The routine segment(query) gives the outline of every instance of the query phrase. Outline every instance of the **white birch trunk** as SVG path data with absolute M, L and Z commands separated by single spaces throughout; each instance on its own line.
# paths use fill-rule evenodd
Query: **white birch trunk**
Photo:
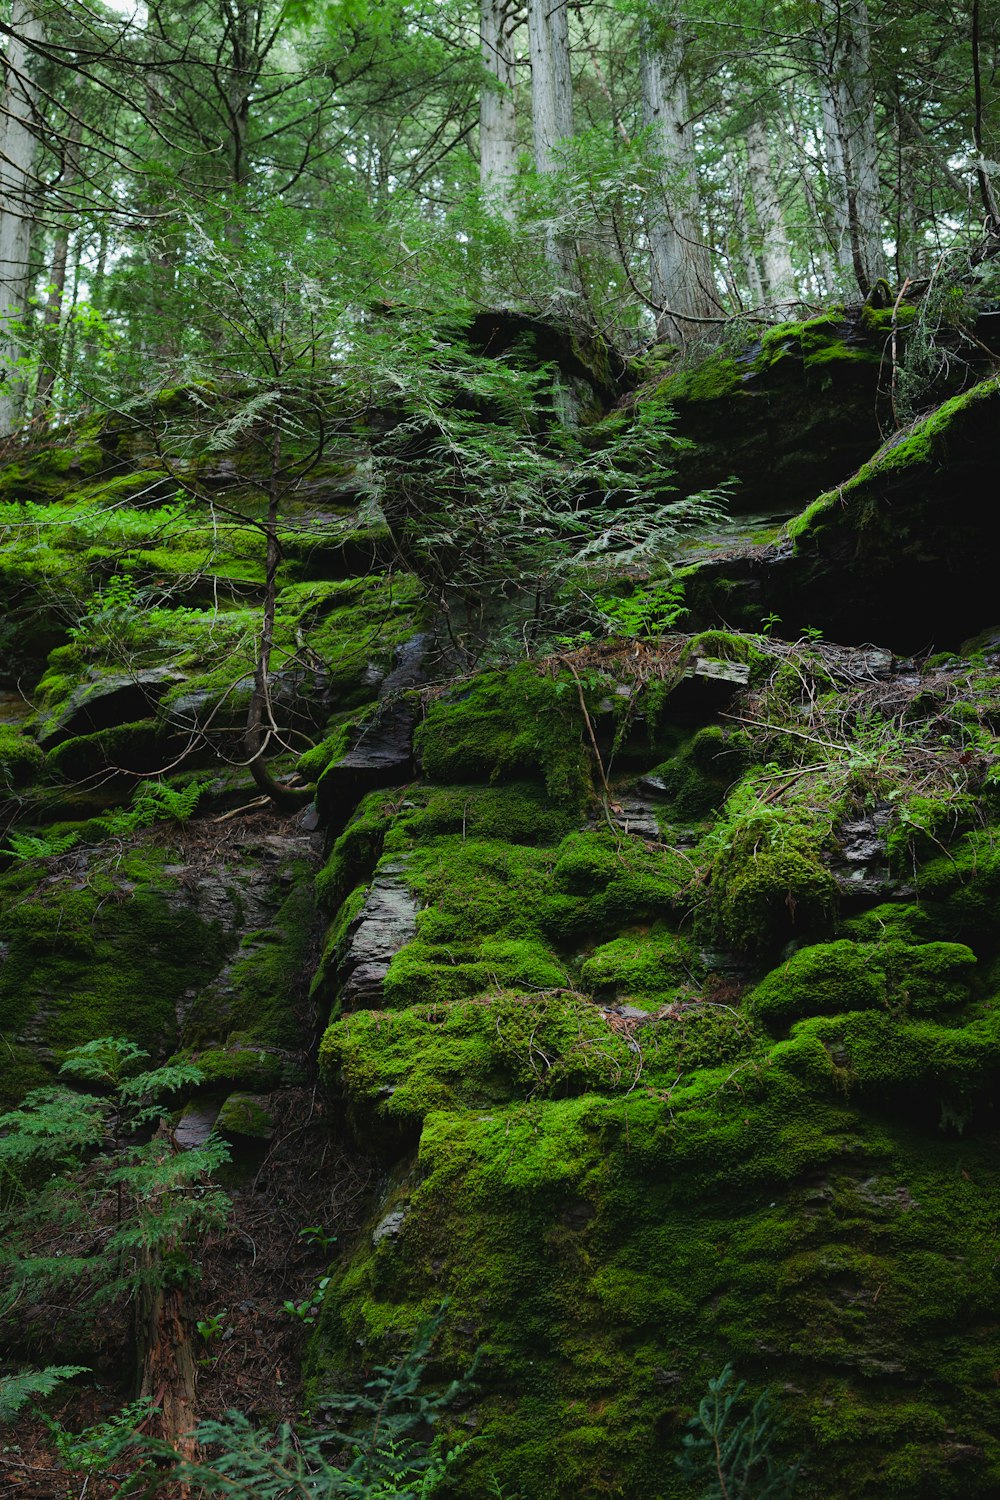
M 650 131 L 651 144 L 661 164 L 657 187 L 648 200 L 646 227 L 650 245 L 651 299 L 661 310 L 656 324 L 659 337 L 684 344 L 693 337 L 709 335 L 720 308 L 708 250 L 703 241 L 699 222 L 697 176 L 686 83 L 681 72 L 682 42 L 679 24 L 669 29 L 667 44 L 654 43 L 647 31 L 643 38 L 641 64 L 644 122 Z
M 765 293 L 769 303 L 775 305 L 795 299 L 797 288 L 785 223 L 772 164 L 768 133 L 764 122 L 758 118 L 749 125 L 746 137 L 750 182 L 761 239 L 761 258 Z
M 750 305 L 754 307 L 762 305 L 765 299 L 759 266 L 750 235 L 745 203 L 746 187 L 743 177 L 741 164 L 732 152 L 727 152 L 726 162 L 729 181 L 732 213 L 732 232 L 735 237 L 737 252 L 741 260 Z M 731 294 L 737 307 L 743 307 L 743 300 L 733 282 L 731 273 L 726 279 Z
M 533 136 L 535 163 L 538 173 L 553 173 L 559 166 L 558 146 L 560 142 L 572 136 L 574 127 L 571 66 L 567 0 L 529 0 L 528 10 Z M 575 257 L 573 247 L 557 231 L 551 231 L 547 241 L 547 256 L 558 276 L 569 286 L 576 288 Z
M 481 0 L 480 27 L 482 60 L 489 78 L 482 88 L 480 102 L 480 181 L 485 199 L 507 218 L 512 217 L 512 186 L 516 175 L 517 155 L 515 100 L 515 69 L 511 37 L 513 22 L 509 0 Z
M 825 0 L 822 9 L 827 76 L 824 91 L 824 131 L 828 112 L 835 118 L 845 189 L 850 257 L 849 261 L 861 292 L 866 295 L 877 280 L 885 276 L 887 271 L 882 234 L 882 211 L 875 118 L 874 85 L 871 66 L 869 21 L 866 0 Z
M 0 109 L 0 365 L 4 378 L 0 390 L 0 438 L 9 435 L 14 429 L 21 406 L 21 383 L 17 374 L 22 345 L 12 326 L 22 322 L 27 311 L 30 282 L 30 251 L 35 199 L 33 172 L 37 143 L 30 127 L 34 116 L 35 90 L 30 77 L 32 59 L 30 43 L 42 40 L 42 24 L 25 0 L 14 0 L 11 13 L 11 34 L 7 40 L 6 65 Z
M 558 166 L 557 147 L 559 142 L 573 134 L 573 106 L 567 6 L 564 0 L 529 0 L 528 16 L 532 85 L 532 111 L 535 164 L 539 172 L 551 172 Z

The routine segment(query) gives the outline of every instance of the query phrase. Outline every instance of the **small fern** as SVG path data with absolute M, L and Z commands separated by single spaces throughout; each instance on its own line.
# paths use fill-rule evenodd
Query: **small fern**
M 179 823 L 185 822 L 192 816 L 201 797 L 208 786 L 208 782 L 191 782 L 180 790 L 158 781 L 145 781 L 140 784 L 133 797 L 131 808 L 121 808 L 93 821 L 110 837 L 117 838 L 126 837 L 157 822 L 169 819 Z
M 68 1365 L 64 1366 L 50 1366 L 42 1370 L 23 1370 L 11 1376 L 0 1376 L 0 1423 L 9 1423 L 24 1407 L 37 1398 L 47 1396 L 62 1383 L 80 1374 L 87 1373 L 89 1367 Z
M 79 836 L 75 831 L 60 835 L 41 836 L 13 833 L 9 836 L 8 852 L 16 859 L 23 862 L 35 859 L 46 859 L 56 857 L 66 852 L 77 844 Z

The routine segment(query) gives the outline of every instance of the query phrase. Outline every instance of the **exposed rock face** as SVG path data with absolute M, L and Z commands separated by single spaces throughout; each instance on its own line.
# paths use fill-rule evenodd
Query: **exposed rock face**
M 383 983 L 392 958 L 415 936 L 417 904 L 403 877 L 405 865 L 383 863 L 369 889 L 340 969 L 343 977 L 342 1002 L 348 1012 L 363 1008 L 379 1008 L 383 1002 Z
M 57 713 L 37 726 L 35 733 L 38 743 L 49 750 L 72 738 L 144 719 L 169 687 L 184 678 L 168 665 L 125 673 L 94 673 L 94 680 L 85 680 L 75 687 Z
M 425 659 L 430 642 L 427 635 L 419 634 L 397 648 L 392 669 L 378 684 L 378 702 L 373 714 L 355 729 L 350 747 L 326 769 L 317 787 L 317 806 L 325 822 L 336 830 L 346 823 L 362 794 L 377 788 L 401 784 L 410 778 L 413 766 L 413 737 L 417 719 L 417 708 L 407 693 L 425 681 Z

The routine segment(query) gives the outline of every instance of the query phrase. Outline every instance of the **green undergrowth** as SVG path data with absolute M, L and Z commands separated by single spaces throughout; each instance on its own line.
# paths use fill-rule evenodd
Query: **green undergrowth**
M 208 981 L 218 970 L 228 945 L 224 932 L 173 898 L 174 880 L 158 872 L 166 861 L 146 846 L 140 854 L 107 870 L 82 867 L 39 885 L 35 871 L 21 866 L 2 877 L 7 955 L 0 971 L 0 997 L 5 1035 L 14 1045 L 26 1038 L 56 1053 L 103 1035 L 126 1035 L 160 1056 L 176 1036 L 178 1010 L 187 991 Z

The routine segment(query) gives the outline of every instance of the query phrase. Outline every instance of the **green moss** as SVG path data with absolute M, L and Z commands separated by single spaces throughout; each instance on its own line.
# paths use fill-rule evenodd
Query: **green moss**
M 410 574 L 377 574 L 340 581 L 299 583 L 283 587 L 275 604 L 283 630 L 291 639 L 301 639 L 320 661 L 338 707 L 344 709 L 364 703 L 372 697 L 372 670 L 385 673 L 391 668 L 394 650 L 413 635 L 423 595 L 416 581 Z
M 811 934 L 830 927 L 837 905 L 837 891 L 833 877 L 820 858 L 816 840 L 804 835 L 799 843 L 790 841 L 783 847 L 755 849 L 746 838 L 719 855 L 712 867 L 711 903 L 707 922 L 722 941 L 755 951 L 770 949 L 792 937 Z
M 582 983 L 597 999 L 607 1002 L 629 999 L 650 1000 L 668 1004 L 689 994 L 697 971 L 697 965 L 689 944 L 672 932 L 654 927 L 652 931 L 626 934 L 598 947 L 585 961 L 581 970 Z
M 13 1043 L 4 1036 L 0 1036 L 0 1107 L 5 1108 L 18 1104 L 28 1093 L 49 1083 L 51 1079 L 34 1048 Z
M 265 1141 L 272 1137 L 274 1130 L 273 1119 L 262 1099 L 256 1095 L 244 1092 L 236 1092 L 227 1097 L 217 1117 L 215 1128 L 219 1134 L 231 1139 Z
M 1000 842 L 994 829 L 984 829 L 966 834 L 946 852 L 924 864 L 917 872 L 918 895 L 939 928 L 958 938 L 967 937 L 974 943 L 994 942 L 1000 934 Z
M 25 870 L 3 877 L 4 889 L 24 893 L 8 902 L 2 926 L 9 949 L 0 971 L 0 1010 L 8 1037 L 30 1034 L 57 1052 L 103 1035 L 126 1035 L 159 1056 L 176 1038 L 178 1008 L 188 991 L 207 982 L 221 964 L 227 941 L 219 929 L 169 900 L 159 875 L 137 889 L 123 873 L 105 874 L 92 869 L 85 882 L 63 877 L 34 891 L 24 889 Z
M 541 788 L 530 783 L 515 783 L 510 785 L 484 787 L 475 785 L 423 789 L 414 795 L 415 807 L 403 813 L 398 824 L 400 835 L 409 839 L 461 833 L 477 839 L 492 840 L 500 839 L 513 844 L 544 844 L 560 840 L 574 824 L 573 814 L 552 803 Z
M 303 864 L 284 872 L 289 889 L 268 928 L 243 933 L 238 951 L 226 975 L 224 991 L 210 990 L 202 994 L 189 1010 L 185 1026 L 185 1037 L 191 1045 L 203 1037 L 212 1040 L 233 1031 L 265 1047 L 293 1050 L 299 1046 L 305 1028 L 302 1015 L 315 933 L 315 908 L 311 866 Z
M 407 945 L 391 961 L 383 986 L 385 1004 L 392 1008 L 424 1003 L 444 1003 L 498 989 L 546 990 L 568 986 L 569 980 L 566 970 L 553 953 L 537 940 L 525 938 L 486 937 L 462 947 L 441 943 L 429 943 L 418 938 Z
M 943 1025 L 931 1020 L 907 1020 L 881 1011 L 853 1012 L 833 1017 L 813 1017 L 794 1026 L 790 1041 L 775 1049 L 775 1060 L 794 1068 L 799 1055 L 820 1042 L 835 1064 L 841 1079 L 861 1092 L 874 1095 L 885 1105 L 904 1092 L 935 1124 L 940 1119 L 964 1129 L 980 1097 L 986 1101 L 997 1080 L 1000 1063 L 1000 1008 L 993 1006 L 967 1025 Z
M 21 788 L 30 783 L 38 774 L 44 763 L 43 754 L 34 741 L 14 726 L 3 724 L 0 728 L 0 784 L 10 790 Z
M 707 402 L 723 400 L 737 392 L 746 373 L 745 367 L 734 359 L 723 355 L 716 355 L 691 369 L 681 370 L 666 377 L 657 387 L 657 397 L 669 403 Z
M 71 738 L 50 751 L 45 758 L 47 767 L 58 775 L 75 781 L 103 771 L 119 769 L 152 772 L 161 766 L 165 757 L 165 741 L 162 728 L 152 719 L 119 725 L 90 734 Z
M 896 939 L 906 943 L 921 943 L 938 936 L 934 923 L 926 908 L 912 902 L 880 904 L 842 923 L 843 934 L 860 942 L 878 943 L 885 939 Z
M 203 1074 L 205 1083 L 209 1085 L 223 1084 L 247 1090 L 264 1091 L 301 1084 L 304 1077 L 302 1066 L 295 1058 L 281 1051 L 271 1050 L 257 1044 L 253 1036 L 231 1031 L 224 1046 L 185 1050 L 175 1059 L 194 1062 Z
M 779 1029 L 802 1017 L 889 1008 L 918 1015 L 949 1011 L 969 1001 L 969 972 L 977 960 L 969 948 L 955 943 L 928 943 L 915 946 L 890 938 L 878 943 L 858 943 L 845 939 L 800 950 L 763 980 L 745 1001 L 747 1011 L 770 1028 Z
M 695 821 L 703 818 L 723 804 L 733 780 L 745 764 L 745 753 L 719 725 L 709 725 L 700 729 L 668 760 L 657 766 L 652 774 L 661 787 L 671 815 L 683 821 Z
M 931 470 L 939 468 L 946 460 L 957 419 L 981 402 L 995 397 L 1000 386 L 994 376 L 971 389 L 946 401 L 928 416 L 916 424 L 908 434 L 892 440 L 886 445 L 846 483 L 820 497 L 787 525 L 787 535 L 793 539 L 803 539 L 828 517 L 835 517 L 843 507 L 858 507 L 871 500 L 872 487 L 876 483 L 924 466 Z
M 418 843 L 407 858 L 406 879 L 425 906 L 418 916 L 418 935 L 425 941 L 446 946 L 488 936 L 536 938 L 558 946 L 609 933 L 625 924 L 666 915 L 691 872 L 688 863 L 673 850 L 649 848 L 642 840 L 609 832 L 571 834 L 556 848 L 506 844 L 499 841 L 443 837 Z
M 438 1076 L 427 1065 L 443 1020 L 358 1017 L 358 1034 L 339 1042 L 338 1079 L 384 1112 L 404 1107 L 423 1119 L 417 1171 L 403 1166 L 371 1227 L 392 1207 L 401 1211 L 399 1231 L 373 1245 L 368 1233 L 336 1270 L 310 1359 L 316 1393 L 378 1356 L 443 1291 L 452 1299 L 438 1359 L 443 1372 L 461 1368 L 477 1345 L 486 1346 L 476 1406 L 482 1440 L 452 1479 L 461 1500 L 489 1492 L 491 1478 L 531 1500 L 618 1493 L 690 1498 L 673 1463 L 684 1422 L 722 1365 L 732 1359 L 751 1382 L 775 1388 L 791 1457 L 822 1444 L 823 1463 L 806 1471 L 802 1494 L 813 1500 L 904 1500 L 921 1456 L 934 1485 L 924 1495 L 989 1497 L 1000 1470 L 987 1373 L 1000 1345 L 989 1309 L 999 1287 L 992 1226 L 1000 1203 L 987 1142 L 953 1145 L 904 1130 L 887 1132 L 779 1065 L 701 1073 L 670 1093 L 639 1087 L 612 1097 L 538 1098 L 505 1105 L 491 1098 L 488 1026 L 481 1027 L 482 1057 L 463 1027 L 475 1025 L 469 1007 L 455 1017 Z M 978 1456 L 952 1464 L 956 1441 Z M 474 1080 L 461 1107 L 464 1063 Z M 956 1247 L 956 1222 L 970 1235 Z
M 568 674 L 554 679 L 544 675 L 527 663 L 507 671 L 480 674 L 465 688 L 430 701 L 414 742 L 426 776 L 433 782 L 519 780 L 532 777 L 543 780 L 551 800 L 577 810 L 585 804 L 591 789 L 589 762 L 583 744 L 583 724 L 574 683 Z
M 334 843 L 325 865 L 315 878 L 314 890 L 318 907 L 330 915 L 334 915 L 353 887 L 371 875 L 380 857 L 386 836 L 400 807 L 392 799 L 392 794 L 380 790 L 371 793 L 362 799 L 347 826 Z

